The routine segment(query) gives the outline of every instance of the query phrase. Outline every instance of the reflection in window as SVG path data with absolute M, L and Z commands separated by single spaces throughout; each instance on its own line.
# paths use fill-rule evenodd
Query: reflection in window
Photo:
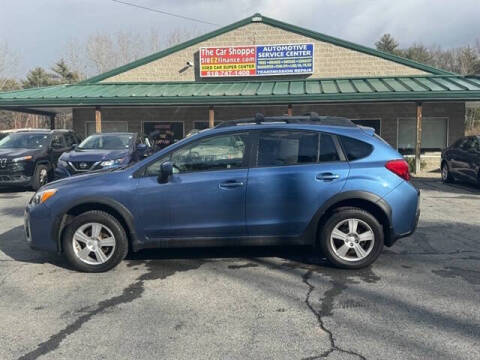
M 236 134 L 232 135 L 227 135 L 217 136 L 201 140 L 175 151 L 171 156 L 170 160 L 174 165 L 175 169 L 179 172 L 188 172 L 199 171 L 216 170 L 240 168 L 244 166 L 244 157 L 246 149 L 246 134 Z
M 274 131 L 270 132 L 262 132 L 259 137 L 257 161 L 257 166 L 276 166 L 315 163 L 319 161 L 339 161 L 338 154 L 334 142 L 330 135 L 326 134 L 321 134 L 319 142 L 319 134 L 314 132 L 290 131 Z

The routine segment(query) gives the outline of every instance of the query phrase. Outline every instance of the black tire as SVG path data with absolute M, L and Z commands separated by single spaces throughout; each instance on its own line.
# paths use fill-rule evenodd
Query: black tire
M 126 256 L 128 252 L 128 239 L 124 228 L 116 218 L 106 212 L 94 210 L 83 213 L 75 217 L 65 230 L 62 241 L 63 251 L 69 263 L 77 270 L 83 272 L 95 273 L 108 271 L 118 265 Z M 114 236 L 115 246 L 109 259 L 105 262 L 101 264 L 89 264 L 81 260 L 76 254 L 74 248 L 73 237 L 75 233 L 79 228 L 88 223 L 98 223 L 107 227 Z
M 366 267 L 373 263 L 379 256 L 383 250 L 384 242 L 384 237 L 383 228 L 376 218 L 371 214 L 363 209 L 351 207 L 343 207 L 335 210 L 323 225 L 319 233 L 318 245 L 322 253 L 333 266 L 348 269 L 358 269 Z M 374 235 L 373 245 L 368 245 L 371 249 L 367 256 L 359 260 L 345 260 L 338 256 L 331 245 L 331 235 L 336 226 L 348 219 L 357 219 L 367 224 L 370 228 Z M 356 252 L 353 248 L 350 250 Z
M 442 182 L 447 183 L 452 183 L 455 181 L 452 175 L 451 174 L 448 164 L 445 160 L 442 164 L 441 169 L 441 174 Z
M 33 176 L 31 186 L 34 191 L 36 191 L 42 186 L 48 183 L 49 175 L 48 170 L 48 166 L 44 165 L 39 164 L 41 165 L 36 165 Z

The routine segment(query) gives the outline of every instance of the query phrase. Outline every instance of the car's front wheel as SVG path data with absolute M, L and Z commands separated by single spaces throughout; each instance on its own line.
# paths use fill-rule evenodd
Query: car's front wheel
M 118 220 L 108 213 L 101 211 L 89 211 L 75 217 L 71 223 L 66 228 L 63 238 L 63 249 L 66 257 L 72 266 L 79 271 L 88 272 L 103 272 L 111 269 L 117 265 L 126 257 L 128 250 L 128 240 L 124 229 Z
M 383 228 L 376 218 L 368 212 L 359 208 L 340 208 L 335 210 L 322 227 L 319 240 L 319 245 L 322 252 L 326 257 L 329 262 L 335 266 L 348 269 L 357 269 L 365 267 L 373 263 L 378 257 L 383 249 L 384 239 Z
M 447 163 L 448 162 L 443 162 L 442 165 L 441 169 L 441 173 L 442 181 L 445 183 L 450 183 L 454 182 L 453 176 L 451 175 L 449 167 Z
M 48 169 L 49 168 L 45 165 L 37 165 L 35 168 L 33 176 L 31 185 L 33 190 L 36 191 L 41 187 L 46 184 L 47 184 L 49 176 Z

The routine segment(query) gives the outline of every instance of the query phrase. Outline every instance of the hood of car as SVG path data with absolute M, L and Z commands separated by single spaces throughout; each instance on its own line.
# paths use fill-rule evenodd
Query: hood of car
M 12 159 L 25 156 L 34 156 L 43 151 L 43 149 L 20 149 L 14 148 L 16 149 L 11 148 L 13 149 L 0 149 L 0 158 L 5 158 L 9 160 Z
M 129 155 L 129 149 L 113 150 L 100 150 L 94 149 L 90 150 L 77 149 L 61 155 L 60 159 L 66 161 L 78 161 L 93 162 L 109 160 L 113 160 L 125 157 Z

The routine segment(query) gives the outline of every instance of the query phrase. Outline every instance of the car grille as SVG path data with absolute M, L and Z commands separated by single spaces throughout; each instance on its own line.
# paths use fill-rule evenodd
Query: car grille
M 69 162 L 69 164 L 71 168 L 75 173 L 78 172 L 82 172 L 89 171 L 94 169 L 98 163 L 99 162 L 87 161 L 72 161 L 74 162 Z
M 0 168 L 6 168 L 7 166 L 7 159 L 5 158 L 1 158 L 0 161 Z

